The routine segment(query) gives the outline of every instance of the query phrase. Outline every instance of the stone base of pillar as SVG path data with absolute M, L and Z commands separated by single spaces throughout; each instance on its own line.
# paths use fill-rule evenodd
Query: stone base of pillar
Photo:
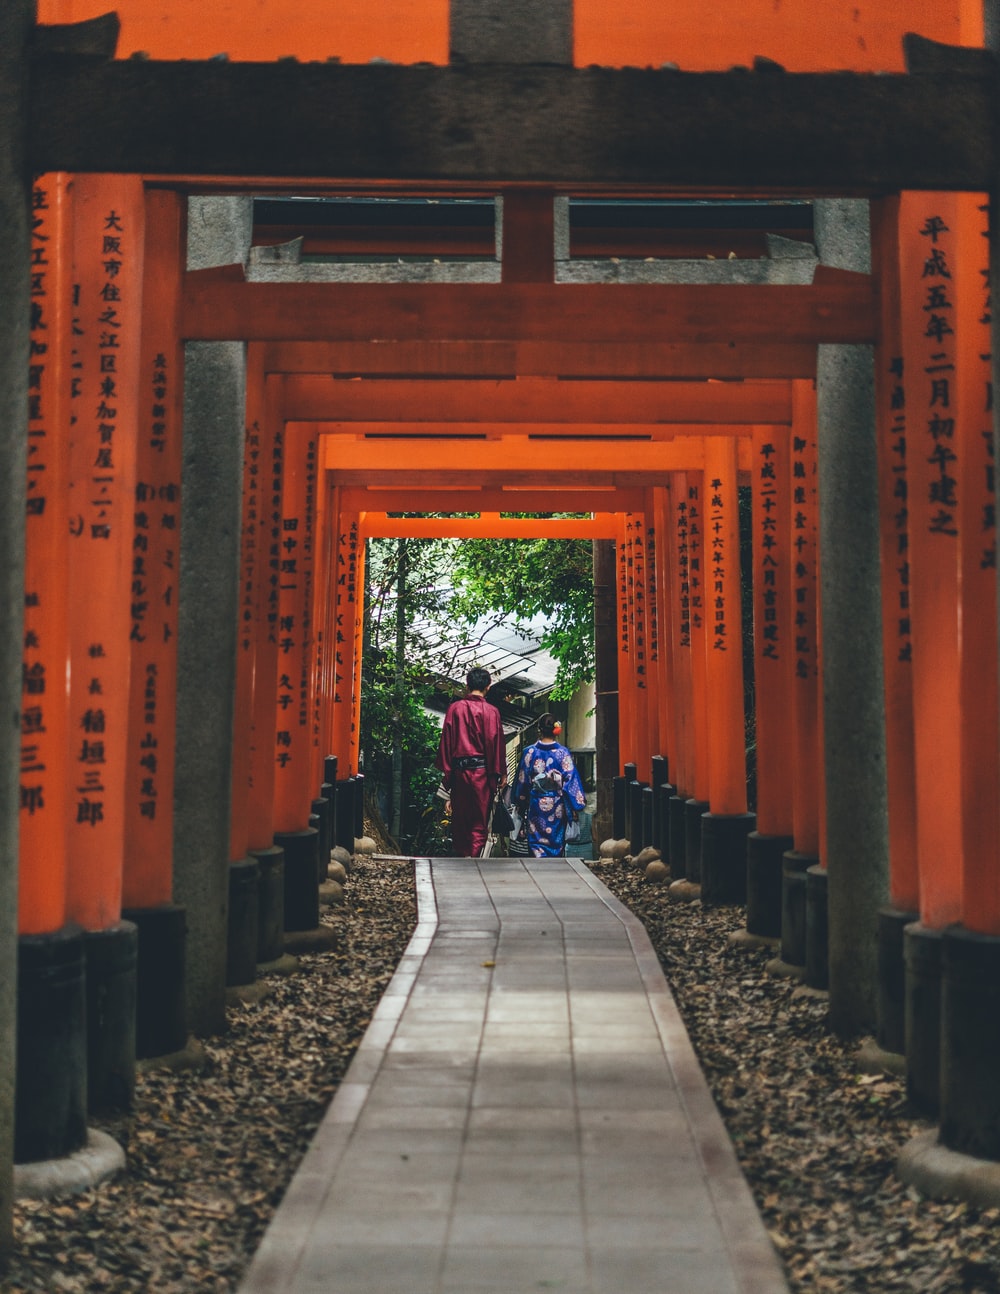
M 338 947 L 339 939 L 336 931 L 330 926 L 318 924 L 312 928 L 285 932 L 283 938 L 284 948 L 287 954 L 313 954 L 332 951 Z
M 667 827 L 668 849 L 672 874 L 678 879 L 682 879 L 686 873 L 686 797 L 680 794 L 675 794 L 667 801 Z
M 702 878 L 701 868 L 702 826 L 702 817 L 711 809 L 708 802 L 691 798 L 685 801 L 684 812 L 685 834 L 685 873 L 688 880 L 700 886 Z
M 933 1118 L 939 1110 L 941 1052 L 940 1047 L 942 934 L 917 922 L 904 927 L 904 961 L 905 965 L 904 998 L 904 1032 L 907 1067 L 907 1096 L 916 1109 Z
M 257 962 L 260 866 L 255 858 L 249 857 L 230 864 L 229 877 L 227 928 L 226 987 L 243 986 L 255 983 Z
M 14 1159 L 18 1164 L 62 1159 L 80 1150 L 87 1142 L 87 1067 L 85 962 L 82 930 L 71 924 L 49 935 L 23 935 L 18 939 L 15 1128 Z
M 318 874 L 317 854 L 319 835 L 313 827 L 300 831 L 279 832 L 274 835 L 274 844 L 284 850 L 284 931 L 302 931 L 315 929 L 319 924 Z
M 747 889 L 746 932 L 767 939 L 780 939 L 782 922 L 782 856 L 793 848 L 794 842 L 790 836 L 763 835 L 753 830 L 747 837 L 746 863 Z
M 905 1055 L 905 996 L 904 927 L 918 921 L 918 913 L 900 910 L 888 905 L 879 911 L 877 932 L 878 946 L 878 970 L 876 1043 L 881 1050 L 890 1054 Z
M 126 1157 L 121 1145 L 105 1132 L 89 1128 L 84 1145 L 78 1150 L 62 1158 L 15 1165 L 13 1177 L 14 1196 L 19 1199 L 52 1199 L 78 1194 L 85 1190 L 94 1188 L 126 1167 Z
M 790 966 L 805 967 L 806 961 L 806 874 L 809 868 L 818 864 L 818 856 L 790 849 L 782 857 L 782 883 L 781 960 Z
M 668 898 L 673 901 L 688 903 L 701 900 L 701 885 L 682 878 L 672 882 L 667 889 Z
M 905 1080 L 906 1072 L 905 1056 L 901 1053 L 884 1050 L 875 1039 L 870 1037 L 863 1040 L 856 1055 L 857 1068 L 863 1073 L 887 1075 Z
M 756 815 L 751 813 L 724 815 L 707 812 L 701 817 L 701 874 L 702 902 L 707 906 L 745 903 L 747 898 L 747 839 L 756 824 Z
M 981 1159 L 949 1149 L 940 1143 L 937 1130 L 933 1129 L 919 1134 L 903 1147 L 897 1159 L 896 1172 L 899 1179 L 932 1199 L 961 1200 L 983 1209 L 997 1208 L 1000 1204 L 1000 1163 Z
M 958 926 L 947 927 L 942 936 L 940 1126 L 942 1144 L 949 1149 L 981 1159 L 1000 1162 L 1000 956 L 1000 937 L 977 933 Z
M 248 855 L 258 863 L 258 919 L 256 960 L 258 965 L 272 962 L 282 957 L 284 922 L 284 850 L 273 846 L 250 850 Z
M 806 870 L 806 943 L 805 982 L 810 988 L 827 990 L 829 982 L 828 933 L 828 878 L 826 869 L 815 864 Z
M 183 1049 L 187 1039 L 185 992 L 186 962 L 186 914 L 184 908 L 173 904 L 164 904 L 153 908 L 127 909 L 122 916 L 136 925 L 138 933 L 136 1030 L 136 1056 L 141 1059 L 164 1056 Z
M 131 1110 L 133 1104 L 136 1070 L 136 1049 L 138 930 L 134 922 L 122 921 L 107 929 L 84 934 L 87 1049 L 87 1110 L 94 1115 Z

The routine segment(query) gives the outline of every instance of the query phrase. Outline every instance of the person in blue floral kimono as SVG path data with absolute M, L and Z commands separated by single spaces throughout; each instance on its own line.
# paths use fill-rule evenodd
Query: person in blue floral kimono
M 526 824 L 526 838 L 531 855 L 535 857 L 563 857 L 565 852 L 565 834 L 567 821 L 585 808 L 586 800 L 583 784 L 569 750 L 557 740 L 561 725 L 551 713 L 545 713 L 538 720 L 539 739 L 523 753 L 515 782 L 513 798 Z

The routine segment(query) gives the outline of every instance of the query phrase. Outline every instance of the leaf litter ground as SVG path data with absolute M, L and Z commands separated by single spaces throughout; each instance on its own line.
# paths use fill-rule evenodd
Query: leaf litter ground
M 349 1062 L 412 931 L 415 918 L 412 869 L 406 862 L 359 860 L 347 886 L 346 903 L 324 917 L 341 935 L 337 952 L 304 958 L 300 975 L 271 981 L 271 995 L 261 1004 L 230 1008 L 228 1033 L 207 1043 L 209 1066 L 203 1074 L 152 1072 L 140 1077 L 133 1114 L 104 1126 L 126 1144 L 128 1167 L 118 1179 L 69 1200 L 18 1204 L 14 1253 L 0 1287 L 4 1294 L 232 1294 Z M 935 1294 L 1000 1294 L 1000 1210 L 926 1201 L 895 1178 L 892 1167 L 900 1146 L 930 1125 L 908 1111 L 902 1081 L 858 1072 L 855 1044 L 838 1041 L 826 1030 L 824 1001 L 795 994 L 795 985 L 766 975 L 767 952 L 735 949 L 726 936 L 743 925 L 744 909 L 676 904 L 621 862 L 594 863 L 596 873 L 646 924 L 794 1294 L 877 1294 L 901 1291 Z

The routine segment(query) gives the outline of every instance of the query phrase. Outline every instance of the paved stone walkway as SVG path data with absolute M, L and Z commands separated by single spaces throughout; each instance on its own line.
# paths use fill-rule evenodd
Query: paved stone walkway
M 482 861 L 436 859 L 417 863 L 420 924 L 343 1082 L 263 1241 L 240 1294 L 520 1294 L 545 1290 L 577 1294 L 787 1294 L 787 1286 L 644 929 L 577 860 L 494 859 Z

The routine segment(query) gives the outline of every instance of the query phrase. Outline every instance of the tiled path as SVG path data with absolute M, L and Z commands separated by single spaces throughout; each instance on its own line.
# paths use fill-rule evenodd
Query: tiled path
M 514 1294 L 548 1290 L 576 1294 L 788 1294 L 786 1284 L 645 932 L 588 870 L 576 860 L 501 859 L 482 861 L 436 859 L 418 863 L 420 924 L 353 1062 L 258 1251 L 240 1294 Z

